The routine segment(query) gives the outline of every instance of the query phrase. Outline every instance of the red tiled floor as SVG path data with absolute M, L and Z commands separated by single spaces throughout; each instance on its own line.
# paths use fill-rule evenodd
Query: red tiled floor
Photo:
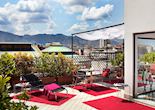
M 108 97 L 95 100 L 93 100 L 85 102 L 84 103 L 99 110 L 155 110 L 155 108 L 147 107 L 149 106 L 144 106 L 144 105 L 129 101 L 116 97 L 112 96 Z

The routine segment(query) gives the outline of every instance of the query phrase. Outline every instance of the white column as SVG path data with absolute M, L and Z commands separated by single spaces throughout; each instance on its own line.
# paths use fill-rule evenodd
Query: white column
M 125 2 L 124 20 L 125 26 L 125 61 L 125 83 L 129 85 L 130 87 L 130 93 L 126 90 L 126 93 L 128 93 L 131 95 L 133 95 L 133 79 L 134 73 L 135 75 L 133 64 L 134 66 L 134 60 L 133 43 L 133 33 L 141 32 L 154 31 L 155 31 L 155 0 L 127 0 L 123 1 Z

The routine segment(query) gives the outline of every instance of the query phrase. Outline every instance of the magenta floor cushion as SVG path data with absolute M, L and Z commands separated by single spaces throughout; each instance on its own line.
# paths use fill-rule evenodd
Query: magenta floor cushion
M 44 86 L 44 89 L 49 90 L 49 91 L 61 88 L 62 87 L 54 83 Z

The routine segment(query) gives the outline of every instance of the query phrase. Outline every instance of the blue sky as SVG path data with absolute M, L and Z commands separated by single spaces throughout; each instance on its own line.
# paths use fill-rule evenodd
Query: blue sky
M 13 33 L 20 35 L 27 34 L 32 34 L 30 35 L 43 33 L 52 34 L 61 33 L 63 34 L 70 35 L 71 33 L 89 30 L 112 25 L 118 24 L 123 22 L 123 20 L 124 0 L 0 0 L 0 29 L 1 31 L 5 31 Z
M 155 49 L 155 39 L 138 39 L 138 43 L 142 45 L 146 45 L 151 46 Z

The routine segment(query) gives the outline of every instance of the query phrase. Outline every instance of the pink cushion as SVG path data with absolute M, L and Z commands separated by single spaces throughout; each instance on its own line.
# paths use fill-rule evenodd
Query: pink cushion
M 54 90 L 62 87 L 54 83 L 53 83 L 45 86 L 44 85 L 44 89 L 49 90 L 49 91 Z
M 104 77 L 108 77 L 109 75 L 110 70 L 109 69 L 105 69 L 102 73 L 103 78 Z

